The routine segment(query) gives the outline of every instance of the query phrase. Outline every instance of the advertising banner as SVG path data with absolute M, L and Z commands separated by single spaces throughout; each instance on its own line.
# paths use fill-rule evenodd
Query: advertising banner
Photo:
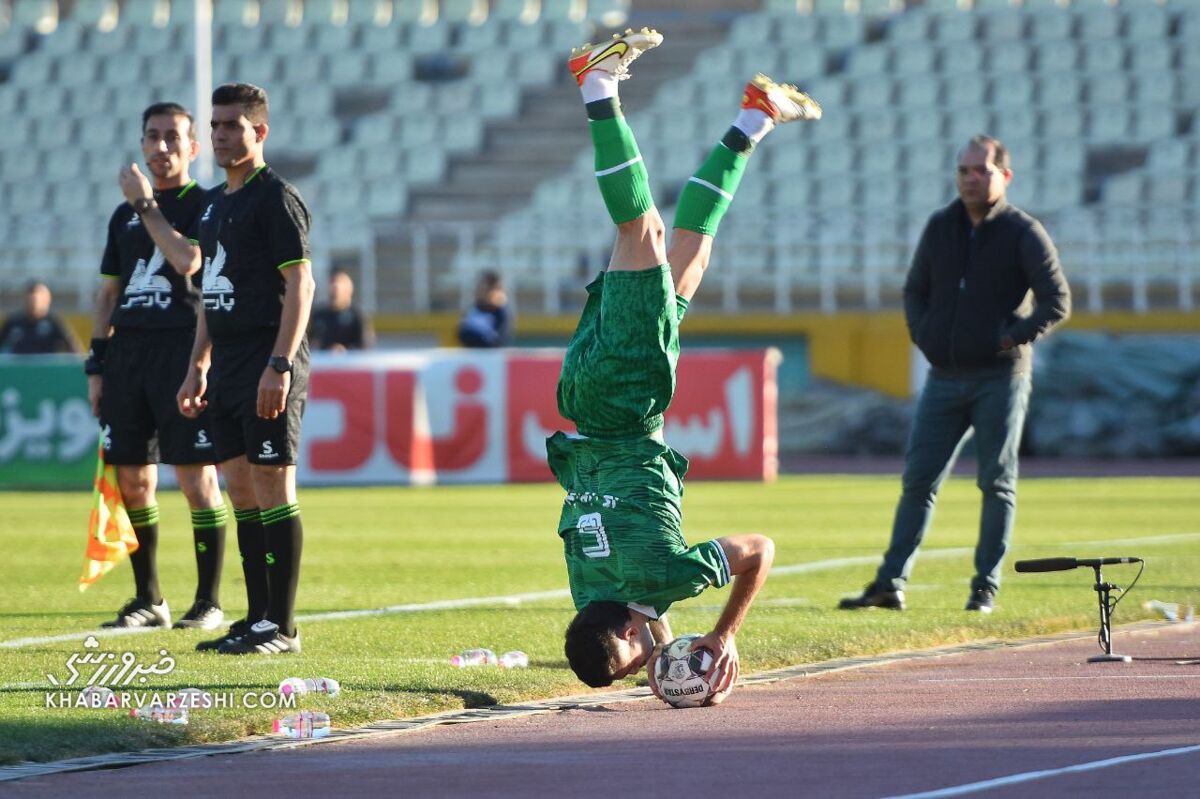
M 342 485 L 533 482 L 553 479 L 545 461 L 545 439 L 556 430 L 575 431 L 572 425 L 558 415 L 555 394 L 562 349 L 493 351 L 421 350 L 344 354 L 314 354 L 309 397 L 304 419 L 298 478 L 303 485 Z M 666 441 L 691 461 L 690 479 L 774 479 L 777 465 L 775 349 L 752 350 L 698 350 L 685 353 L 679 362 L 677 391 L 665 422 Z M 0 358 L 0 488 L 86 488 L 94 469 L 98 426 L 87 405 L 85 380 L 77 358 L 43 357 Z M 162 483 L 171 484 L 171 470 L 163 469 Z
M 99 428 L 88 403 L 86 382 L 78 356 L 0 356 L 0 488 L 83 488 L 90 485 L 95 467 Z
M 416 352 L 314 357 L 308 409 L 304 424 L 300 477 L 304 483 L 338 484 L 473 483 L 545 481 L 553 479 L 545 462 L 545 439 L 556 430 L 575 430 L 557 414 L 555 387 L 562 357 L 562 350 L 498 351 L 433 350 Z M 694 351 L 681 356 L 676 396 L 666 419 L 666 441 L 691 460 L 690 477 L 702 479 L 774 479 L 777 467 L 776 395 L 775 372 L 779 356 L 773 349 Z

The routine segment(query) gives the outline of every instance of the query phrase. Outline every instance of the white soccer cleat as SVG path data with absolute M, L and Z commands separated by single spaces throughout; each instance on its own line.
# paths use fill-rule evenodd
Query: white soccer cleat
M 798 120 L 813 120 L 820 119 L 822 115 L 822 108 L 817 102 L 793 85 L 777 83 L 760 72 L 745 86 L 741 107 L 745 109 L 754 109 L 762 111 L 778 124 Z
M 654 30 L 644 27 L 638 32 L 628 29 L 622 34 L 614 34 L 611 41 L 601 44 L 587 44 L 572 50 L 572 55 L 568 62 L 568 68 L 581 86 L 586 75 L 594 70 L 608 72 L 621 81 L 629 77 L 628 66 L 643 53 L 661 44 L 663 40 L 663 35 Z

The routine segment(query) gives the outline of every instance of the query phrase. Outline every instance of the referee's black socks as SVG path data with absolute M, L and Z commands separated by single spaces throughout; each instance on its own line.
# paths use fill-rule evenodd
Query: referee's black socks
M 268 591 L 267 568 L 265 557 L 267 548 L 259 508 L 241 509 L 234 508 L 234 514 L 237 526 L 237 536 L 243 574 L 246 584 L 248 608 L 246 618 L 252 624 L 266 617 L 268 607 Z
M 195 596 L 196 601 L 205 600 L 219 607 L 219 590 L 224 553 L 226 528 L 228 514 L 226 508 L 223 504 L 213 508 L 195 509 L 191 511 L 197 572 L 197 588 Z
M 267 550 L 265 558 L 270 589 L 267 619 L 277 624 L 283 634 L 290 637 L 296 634 L 294 616 L 295 600 L 299 576 L 303 537 L 299 504 L 292 503 L 278 506 L 262 511 L 262 521 Z
M 130 508 L 127 512 L 138 542 L 138 548 L 129 555 L 134 575 L 137 597 L 156 605 L 163 602 L 157 574 L 157 553 L 159 510 L 156 503 L 143 508 Z

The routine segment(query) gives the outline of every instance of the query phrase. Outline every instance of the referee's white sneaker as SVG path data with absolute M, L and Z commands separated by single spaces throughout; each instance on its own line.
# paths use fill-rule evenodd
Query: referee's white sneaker
M 116 619 L 101 623 L 101 628 L 126 628 L 171 627 L 171 618 L 169 609 L 165 599 L 156 604 L 152 604 L 148 600 L 135 597 L 126 604 L 118 613 Z
M 189 629 L 212 630 L 220 628 L 224 621 L 224 615 L 221 608 L 208 600 L 197 599 L 188 611 L 174 625 L 174 629 Z
M 278 625 L 267 620 L 262 620 L 252 625 L 249 632 L 220 646 L 217 650 L 219 654 L 279 654 L 291 652 L 299 653 L 301 649 L 299 632 L 290 637 L 282 634 Z

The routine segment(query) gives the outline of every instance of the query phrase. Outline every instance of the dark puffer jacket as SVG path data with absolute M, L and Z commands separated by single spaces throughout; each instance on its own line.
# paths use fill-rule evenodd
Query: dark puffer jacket
M 1032 363 L 1032 343 L 1070 315 L 1070 291 L 1051 239 L 1037 220 L 1003 201 L 994 206 L 978 226 L 974 228 L 960 199 L 932 215 L 923 231 L 904 288 L 905 310 L 910 336 L 937 372 L 950 375 L 985 376 L 1029 371 Z M 1002 352 L 1001 342 L 1007 334 L 1017 346 Z M 1029 295 L 1032 290 L 1034 302 L 1030 308 Z

